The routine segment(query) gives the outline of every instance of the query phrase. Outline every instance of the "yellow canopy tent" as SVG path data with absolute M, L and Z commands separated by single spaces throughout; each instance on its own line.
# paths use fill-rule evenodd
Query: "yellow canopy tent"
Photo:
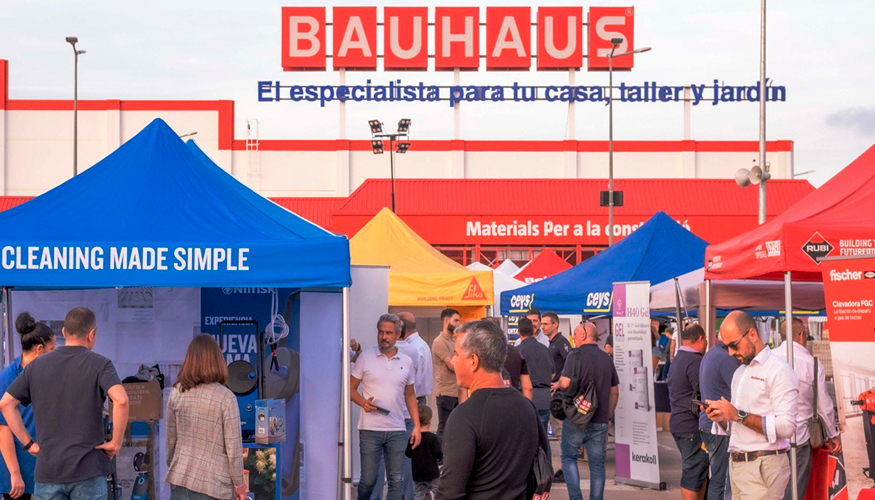
M 389 280 L 389 306 L 448 306 L 452 307 L 485 306 L 493 304 L 493 277 L 491 271 L 471 271 L 441 253 L 430 245 L 387 208 L 383 209 L 350 240 L 351 265 L 382 265 L 390 267 Z

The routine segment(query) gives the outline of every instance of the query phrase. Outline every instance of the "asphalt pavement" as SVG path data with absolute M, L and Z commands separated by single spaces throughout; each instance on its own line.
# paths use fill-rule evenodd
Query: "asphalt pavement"
M 666 490 L 659 491 L 621 484 L 617 484 L 614 480 L 615 470 L 614 447 L 614 437 L 610 436 L 607 448 L 606 470 L 607 476 L 604 498 L 608 500 L 638 500 L 642 498 L 642 494 L 646 494 L 648 500 L 666 499 L 671 498 L 675 500 L 680 497 L 680 481 L 682 466 L 681 457 L 670 432 L 660 431 L 657 435 L 659 458 L 660 480 L 666 484 Z M 587 461 L 578 461 L 581 479 L 581 488 L 584 500 L 589 498 L 589 470 Z M 565 483 L 554 483 L 550 495 L 550 500 L 569 500 L 568 491 Z M 554 470 L 561 469 L 559 441 L 551 441 Z

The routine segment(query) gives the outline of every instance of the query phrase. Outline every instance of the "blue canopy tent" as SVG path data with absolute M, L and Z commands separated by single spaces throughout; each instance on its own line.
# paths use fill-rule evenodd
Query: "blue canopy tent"
M 307 372 L 307 363 L 301 362 L 301 382 L 304 392 L 312 379 L 330 380 L 339 405 L 341 381 L 348 381 L 348 363 L 341 363 L 339 353 L 348 358 L 347 350 L 341 348 L 341 331 L 348 338 L 347 290 L 351 283 L 348 238 L 327 231 L 265 199 L 231 177 L 199 151 L 193 152 L 164 121 L 158 119 L 90 169 L 33 200 L 0 214 L 0 285 L 21 289 L 77 289 L 149 286 L 160 287 L 235 288 L 239 287 L 290 288 L 333 293 L 321 303 L 331 318 L 325 318 L 321 330 L 337 330 L 336 335 L 319 336 L 321 344 L 310 346 L 332 358 L 316 377 Z M 309 483 L 316 486 L 327 470 L 337 468 L 337 456 L 332 453 L 325 465 L 318 461 L 305 470 L 313 472 Z M 334 442 L 329 446 L 321 439 L 307 445 L 308 450 L 335 449 L 337 436 L 323 429 L 322 435 Z M 332 406 L 322 404 L 322 425 L 339 415 L 324 415 Z M 333 498 L 335 494 L 320 487 L 326 494 L 304 495 L 308 498 Z M 302 335 L 302 352 L 309 346 Z M 340 379 L 324 375 L 334 371 Z M 311 395 L 325 399 L 325 393 Z
M 501 308 L 505 311 L 522 311 L 531 308 L 563 314 L 587 314 L 602 315 L 611 313 L 613 282 L 646 281 L 658 283 L 701 267 L 707 243 L 680 225 L 663 212 L 657 212 L 651 219 L 616 244 L 568 270 L 533 284 L 501 294 Z

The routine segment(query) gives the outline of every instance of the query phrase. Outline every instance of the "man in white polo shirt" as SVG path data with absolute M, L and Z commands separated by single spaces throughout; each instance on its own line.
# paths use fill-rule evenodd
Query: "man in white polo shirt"
M 385 461 L 388 490 L 387 500 L 403 500 L 402 475 L 404 452 L 407 444 L 405 420 L 405 406 L 414 424 L 410 439 L 414 448 L 419 445 L 421 433 L 419 424 L 418 407 L 414 390 L 415 372 L 411 358 L 400 352 L 395 345 L 400 335 L 403 323 L 395 314 L 385 314 L 380 317 L 377 324 L 377 346 L 361 353 L 352 369 L 351 378 L 351 400 L 362 408 L 358 428 L 360 433 L 361 477 L 358 489 L 358 500 L 369 500 L 377 481 L 378 471 L 381 458 Z M 362 393 L 357 392 L 361 385 Z
M 741 311 L 733 311 L 726 317 L 720 329 L 720 336 L 726 344 L 729 353 L 742 363 L 733 376 L 731 387 L 732 400 L 705 401 L 707 416 L 714 421 L 712 433 L 722 435 L 729 434 L 730 476 L 733 498 L 782 500 L 791 476 L 789 457 L 790 439 L 796 431 L 799 385 L 796 375 L 786 362 L 774 355 L 759 336 L 753 318 Z

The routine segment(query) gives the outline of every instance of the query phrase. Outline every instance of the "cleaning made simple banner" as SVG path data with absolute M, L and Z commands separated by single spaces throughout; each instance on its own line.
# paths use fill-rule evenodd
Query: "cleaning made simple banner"
M 861 489 L 874 487 L 875 483 L 864 474 L 863 469 L 875 466 L 868 457 L 875 456 L 875 444 L 869 437 L 875 435 L 872 417 L 875 412 L 875 397 L 866 395 L 868 390 L 875 389 L 875 303 L 875 256 L 827 260 L 821 261 L 825 300 L 828 314 L 827 328 L 829 337 L 839 419 L 844 429 L 842 436 L 844 464 L 836 464 L 829 491 L 830 499 L 857 498 Z
M 616 448 L 616 482 L 658 489 L 660 481 L 651 352 L 652 348 L 649 305 L 650 282 L 630 282 L 613 284 L 613 310 L 614 362 L 618 373 L 620 394 L 618 405 L 615 412 Z

